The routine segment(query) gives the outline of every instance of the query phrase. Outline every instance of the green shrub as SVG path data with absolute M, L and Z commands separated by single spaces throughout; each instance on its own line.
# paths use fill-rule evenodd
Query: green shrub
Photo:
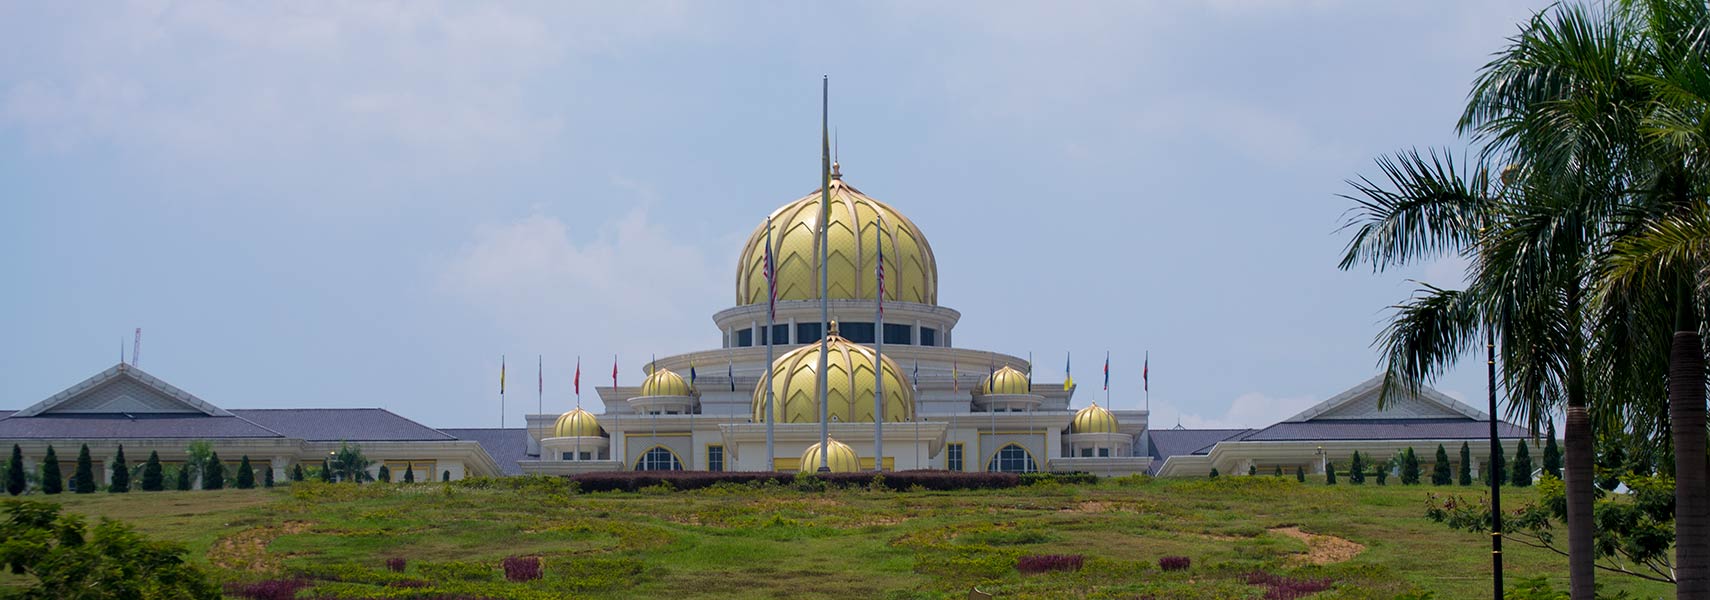
M 108 492 L 113 493 L 127 493 L 130 489 L 130 471 L 126 464 L 122 445 L 119 445 L 109 476 Z
M 202 473 L 202 490 L 218 490 L 224 488 L 224 468 L 218 457 L 217 452 L 210 452 L 206 462 L 200 466 Z
M 1213 467 L 1210 471 L 1209 476 L 1210 479 L 1217 479 L 1220 475 L 1219 470 Z
M 1355 451 L 1352 456 L 1349 469 L 1348 480 L 1351 484 L 1359 485 L 1364 483 L 1365 477 L 1365 460 L 1359 452 Z
M 1296 474 L 1297 482 L 1304 483 L 1305 481 L 1305 476 L 1304 467 L 1298 465 L 1296 469 Z
M 1526 440 L 1521 440 L 1519 444 L 1511 470 L 1510 484 L 1516 487 L 1529 487 L 1532 483 L 1532 464 Z
M 47 449 L 43 463 L 40 468 L 40 485 L 44 494 L 57 494 L 62 493 L 65 480 L 54 448 L 50 445 Z M 16 476 L 22 486 L 24 474 L 20 465 Z
M 25 476 L 20 445 L 15 443 L 6 470 L 6 490 L 8 494 L 16 496 L 25 492 L 27 483 Z M 52 456 L 52 449 L 50 445 L 48 449 L 49 456 Z
M 219 599 L 220 593 L 203 572 L 185 560 L 186 549 L 177 544 L 147 539 L 124 523 L 105 519 L 91 531 L 79 514 L 61 514 L 58 504 L 9 500 L 0 504 L 8 518 L 0 521 L 0 563 L 8 565 L 23 589 L 12 588 L 7 595 L 25 598 L 74 598 L 80 600 L 138 600 Z
M 407 464 L 403 477 L 403 483 L 415 483 L 415 477 L 413 471 L 413 466 Z
M 236 487 L 239 489 L 253 489 L 255 486 L 254 471 L 247 455 L 242 455 L 236 478 Z
M 1557 479 L 1561 479 L 1562 471 L 1562 454 L 1556 440 L 1556 431 L 1552 420 L 1549 424 L 1547 432 L 1547 439 L 1542 458 L 1542 468 L 1545 473 L 1549 474 Z
M 191 476 L 191 466 L 187 464 L 179 466 L 176 470 L 175 485 L 175 489 L 179 491 L 188 491 L 192 489 Z
M 289 478 L 293 482 L 302 482 L 305 478 L 303 469 L 301 463 L 294 463 Z
M 1457 479 L 1458 485 L 1464 486 L 1468 486 L 1472 485 L 1471 467 L 1472 462 L 1469 445 L 1464 441 L 1460 452 L 1460 462 Z
M 385 465 L 379 467 L 376 478 L 379 482 L 390 483 L 391 481 L 391 475 L 389 467 Z
M 78 457 L 72 483 L 74 493 L 83 494 L 93 493 L 97 489 L 94 481 L 92 461 L 87 444 L 83 444 Z
M 140 484 L 142 491 L 162 491 L 164 486 L 162 466 L 159 460 L 158 451 L 152 451 L 144 466 Z
M 1408 447 L 1402 454 L 1402 460 L 1400 472 L 1402 485 L 1416 485 L 1420 483 L 1421 473 L 1421 467 L 1417 455 L 1412 447 Z
M 1453 476 L 1451 470 L 1449 458 L 1445 447 L 1440 443 L 1434 458 L 1433 471 L 1431 481 L 1434 486 L 1442 486 L 1449 485 L 1452 481 Z
M 415 568 L 418 575 L 436 582 L 451 581 L 496 581 L 499 573 L 494 565 L 456 561 L 436 563 L 422 562 L 416 564 Z
M 271 465 L 264 471 L 264 488 L 272 488 L 275 486 L 274 471 Z
M 1325 467 L 1326 485 L 1336 485 L 1336 477 L 1334 464 L 1330 462 L 1325 463 L 1326 469 Z

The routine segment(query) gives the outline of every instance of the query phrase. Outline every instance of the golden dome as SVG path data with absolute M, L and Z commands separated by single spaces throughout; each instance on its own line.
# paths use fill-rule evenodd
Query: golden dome
M 860 463 L 858 455 L 851 447 L 832 438 L 827 438 L 830 451 L 826 459 L 827 466 L 831 472 L 854 472 L 860 470 Z M 801 472 L 817 472 L 821 458 L 821 446 L 818 442 L 806 448 L 801 458 L 801 464 L 799 468 Z
M 1021 395 L 1030 393 L 1027 374 L 1006 365 L 990 375 L 982 383 L 977 390 L 984 394 Z
M 1095 403 L 1078 411 L 1074 416 L 1070 426 L 1070 434 L 1101 433 L 1118 433 L 1118 423 L 1113 414 Z
M 601 428 L 595 415 L 580 408 L 576 408 L 561 415 L 557 420 L 554 427 L 554 437 L 596 437 L 601 435 Z
M 840 422 L 874 422 L 875 356 L 871 349 L 851 342 L 839 336 L 834 321 L 827 342 L 827 401 L 831 419 Z M 820 348 L 816 341 L 780 356 L 772 365 L 772 374 L 774 411 L 780 423 L 818 423 L 820 418 L 816 375 Z M 888 357 L 882 357 L 882 370 L 884 385 L 884 414 L 886 422 L 904 422 L 912 420 L 914 415 L 913 392 L 897 364 Z M 753 421 L 758 423 L 767 421 L 765 383 L 763 379 L 756 387 L 752 402 Z
M 886 300 L 936 305 L 938 280 L 934 255 L 924 235 L 909 219 L 887 205 L 863 194 L 837 178 L 830 182 L 828 230 L 828 299 L 872 299 L 875 295 L 876 229 L 882 220 L 886 283 Z M 777 300 L 818 300 L 820 286 L 816 226 L 820 210 L 821 192 L 817 191 L 775 210 L 770 217 L 772 250 L 777 276 Z M 751 236 L 739 258 L 736 286 L 737 305 L 766 303 L 768 290 L 765 271 L 766 222 L 762 222 Z
M 644 397 L 655 396 L 691 396 L 691 388 L 684 378 L 668 369 L 658 368 L 645 379 L 641 387 L 640 396 Z

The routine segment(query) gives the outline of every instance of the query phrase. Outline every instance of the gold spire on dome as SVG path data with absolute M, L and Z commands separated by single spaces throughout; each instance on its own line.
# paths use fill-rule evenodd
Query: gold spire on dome
M 1074 434 L 1095 433 L 1118 433 L 1118 422 L 1112 413 L 1101 407 L 1095 401 L 1090 405 L 1076 412 L 1070 426 L 1070 433 Z
M 861 470 L 860 460 L 857 453 L 849 446 L 832 438 L 827 438 L 827 445 L 831 450 L 826 456 L 826 464 L 831 472 L 855 472 Z M 816 472 L 820 463 L 822 451 L 820 443 L 815 443 L 807 448 L 803 453 L 799 469 L 803 472 Z
M 579 407 L 561 415 L 554 424 L 554 437 L 596 437 L 601 435 L 602 431 L 595 415 Z
M 640 396 L 690 396 L 692 391 L 684 378 L 669 369 L 655 368 L 643 382 L 640 391 Z
M 1027 377 L 1025 373 L 1006 365 L 988 376 L 977 389 L 983 394 L 992 395 L 1021 395 L 1030 393 Z
M 886 301 L 936 305 L 938 277 L 934 255 L 924 235 L 908 218 L 884 203 L 865 195 L 842 179 L 840 172 L 833 171 L 830 182 L 827 223 L 827 298 L 869 300 L 875 297 L 876 235 L 873 228 L 883 228 L 877 236 L 885 246 Z M 817 190 L 772 212 L 769 220 L 763 219 L 745 245 L 739 257 L 735 299 L 738 305 L 764 304 L 769 300 L 765 268 L 767 224 L 771 225 L 772 255 L 777 278 L 777 300 L 782 301 L 819 299 L 820 278 L 817 242 L 821 192 Z
M 879 357 L 869 348 L 849 341 L 838 335 L 834 320 L 827 338 L 826 390 L 830 421 L 846 423 L 858 422 L 873 423 L 877 376 L 884 377 L 884 414 L 886 422 L 908 422 L 914 417 L 914 397 L 901 368 L 888 356 Z M 820 349 L 817 343 L 802 346 L 779 357 L 772 365 L 773 407 L 778 423 L 818 423 L 820 419 L 816 375 Z M 754 423 L 767 422 L 765 381 L 763 377 L 755 389 L 751 406 Z

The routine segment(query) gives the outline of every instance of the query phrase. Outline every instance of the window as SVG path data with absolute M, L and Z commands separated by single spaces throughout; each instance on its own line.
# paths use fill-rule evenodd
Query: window
M 1091 448 L 1082 448 L 1080 452 L 1080 457 L 1091 457 L 1093 452 Z
M 1025 449 L 1015 444 L 1009 444 L 1000 449 L 993 457 L 987 467 L 987 471 L 1010 472 L 1033 472 L 1037 470 L 1035 463 Z
M 920 330 L 920 346 L 937 346 L 937 331 L 932 328 L 921 327 Z
M 821 324 L 816 321 L 811 323 L 796 323 L 796 339 L 798 343 L 804 344 L 821 339 Z
M 951 471 L 964 471 L 964 443 L 953 443 L 948 445 L 948 464 L 947 468 Z
M 735 346 L 740 347 L 746 347 L 753 346 L 754 329 L 741 329 L 736 332 L 736 342 Z
M 840 335 L 852 342 L 863 344 L 871 344 L 875 339 L 874 331 L 875 331 L 874 323 L 870 322 L 844 322 L 839 325 Z
M 758 345 L 764 345 L 768 343 L 775 344 L 788 344 L 789 324 L 774 324 L 770 330 L 763 326 L 758 329 L 762 334 Z M 770 335 L 766 335 L 769 331 Z
M 579 453 L 573 452 L 562 452 L 561 456 L 562 460 L 577 460 L 584 461 L 593 460 L 592 452 L 584 451 Z
M 1098 449 L 1098 457 L 1110 457 L 1110 448 L 1104 448 L 1102 447 Z
M 899 344 L 906 345 L 911 343 L 911 334 L 912 326 L 904 324 L 884 324 L 884 340 L 886 344 Z
M 660 446 L 655 446 L 646 451 L 636 462 L 635 470 L 644 471 L 664 470 L 677 471 L 683 470 L 682 464 L 672 452 Z
M 716 472 L 724 471 L 724 447 L 721 445 L 712 445 L 707 447 L 708 470 Z

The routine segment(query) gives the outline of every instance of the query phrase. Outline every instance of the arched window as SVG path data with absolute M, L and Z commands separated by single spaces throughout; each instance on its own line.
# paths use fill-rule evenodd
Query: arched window
M 1032 458 L 1023 447 L 1015 444 L 1010 444 L 1001 448 L 998 452 L 994 454 L 988 466 L 988 471 L 1009 472 L 1033 472 L 1038 470 Z
M 662 446 L 655 446 L 646 451 L 636 462 L 634 470 L 645 471 L 663 470 L 678 471 L 683 470 L 683 465 L 672 452 Z

